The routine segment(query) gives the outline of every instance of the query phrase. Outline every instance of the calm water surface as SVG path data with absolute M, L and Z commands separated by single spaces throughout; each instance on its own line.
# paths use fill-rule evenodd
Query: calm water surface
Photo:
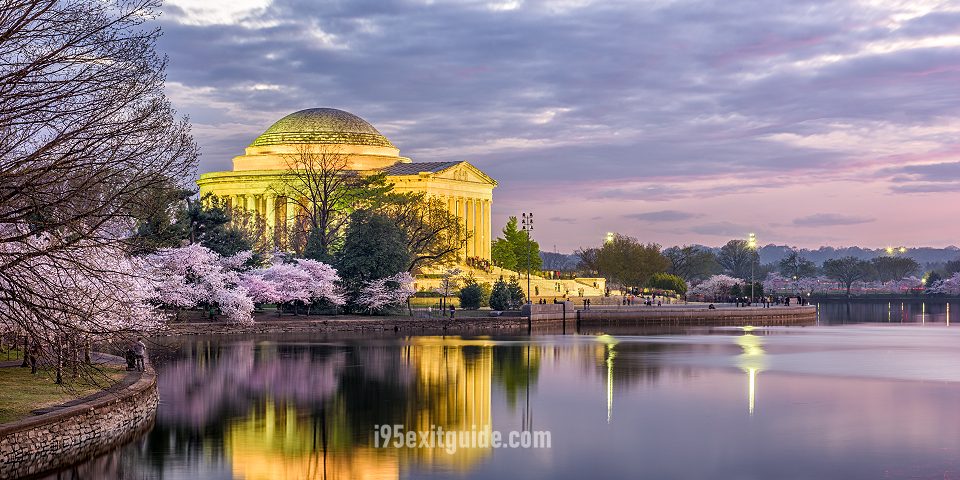
M 855 304 L 854 308 L 824 304 L 818 326 L 781 328 L 722 328 L 667 332 L 583 332 L 522 337 L 278 336 L 195 338 L 161 341 L 154 350 L 161 400 L 156 427 L 141 440 L 62 475 L 66 478 L 260 479 L 433 478 L 698 478 L 749 479 L 960 478 L 960 329 L 946 325 L 946 306 L 882 306 Z M 374 425 L 403 423 L 407 428 L 456 430 L 486 424 L 499 431 L 545 430 L 551 433 L 550 449 L 465 448 L 451 455 L 433 448 L 374 448 Z

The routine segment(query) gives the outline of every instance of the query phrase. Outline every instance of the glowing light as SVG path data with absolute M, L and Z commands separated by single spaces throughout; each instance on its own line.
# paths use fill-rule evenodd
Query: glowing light
M 741 369 L 748 374 L 748 412 L 752 416 L 755 410 L 756 388 L 756 379 L 757 375 L 765 366 L 765 353 L 762 343 L 762 338 L 746 332 L 744 335 L 737 337 L 736 343 L 743 349 L 743 353 L 738 357 L 738 363 Z M 754 327 L 743 327 L 752 329 Z
M 607 362 L 606 360 L 607 368 L 607 422 L 610 423 L 612 419 L 613 401 L 613 361 L 616 355 L 616 354 L 613 350 L 615 343 L 607 343 Z
M 612 232 L 607 232 L 605 238 L 605 243 L 609 243 L 613 241 L 614 239 L 614 233 Z
M 899 253 L 904 253 L 908 250 L 904 247 L 900 247 L 899 249 Z
M 749 233 L 748 238 L 748 247 L 752 249 L 755 249 L 757 245 L 756 236 L 754 233 Z
M 892 255 L 894 252 L 894 248 L 892 247 L 886 247 L 886 249 L 885 250 L 888 255 Z

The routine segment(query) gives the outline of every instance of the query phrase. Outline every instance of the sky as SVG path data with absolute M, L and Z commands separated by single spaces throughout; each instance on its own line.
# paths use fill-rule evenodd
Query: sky
M 169 57 L 166 91 L 177 110 L 190 118 L 201 151 L 200 172 L 230 170 L 231 159 L 277 119 L 303 108 L 334 107 L 364 117 L 414 161 L 468 161 L 497 180 L 493 211 L 495 231 L 512 215 L 535 212 L 535 236 L 543 250 L 564 252 L 600 244 L 606 232 L 617 232 L 666 246 L 681 244 L 719 245 L 754 231 L 759 243 L 800 246 L 946 246 L 959 244 L 960 144 L 960 2 L 923 0 L 777 1 L 459 0 L 167 0 L 157 21 L 164 33 L 157 48 Z

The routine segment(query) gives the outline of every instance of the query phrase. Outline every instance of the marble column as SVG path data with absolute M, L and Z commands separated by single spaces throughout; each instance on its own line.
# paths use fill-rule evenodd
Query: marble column
M 275 203 L 276 197 L 273 193 L 267 193 L 266 196 L 265 208 L 266 234 L 268 239 L 273 240 L 276 224 L 276 207 Z
M 287 231 L 291 230 L 295 225 L 296 221 L 296 217 L 297 205 L 293 197 L 288 196 L 286 199 L 286 221 Z
M 474 217 L 474 256 L 483 258 L 482 243 L 483 236 L 482 229 L 482 201 L 475 198 L 473 202 L 475 219 Z
M 485 227 L 487 223 L 487 219 L 486 200 L 477 200 L 477 256 L 481 258 L 487 258 L 487 248 L 485 247 L 487 239 L 487 229 Z
M 484 245 L 485 251 L 485 258 L 490 259 L 492 254 L 491 247 L 493 239 L 492 226 L 492 200 L 486 200 L 484 209 L 485 219 L 485 224 L 484 231 L 486 235 L 486 240 Z
M 465 215 L 466 211 L 465 202 L 463 197 L 456 197 L 456 205 L 458 221 L 466 235 L 468 232 Z M 461 259 L 465 261 L 466 257 L 466 242 L 460 247 L 460 255 Z
M 474 202 L 472 198 L 466 198 L 464 203 L 466 208 L 465 215 L 466 229 L 470 237 L 467 242 L 466 249 L 466 256 L 469 257 L 475 256 L 475 246 L 476 236 Z

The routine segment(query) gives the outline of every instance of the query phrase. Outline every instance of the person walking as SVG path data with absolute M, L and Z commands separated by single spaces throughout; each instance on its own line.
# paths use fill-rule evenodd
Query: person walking
M 136 341 L 133 345 L 133 349 L 135 357 L 135 366 L 138 371 L 145 371 L 145 363 L 144 363 L 146 351 L 146 345 L 139 336 Z
M 32 374 L 37 374 L 37 367 L 38 359 L 41 354 L 41 347 L 39 341 L 35 338 L 31 345 L 28 353 L 29 357 L 29 362 L 31 369 Z

